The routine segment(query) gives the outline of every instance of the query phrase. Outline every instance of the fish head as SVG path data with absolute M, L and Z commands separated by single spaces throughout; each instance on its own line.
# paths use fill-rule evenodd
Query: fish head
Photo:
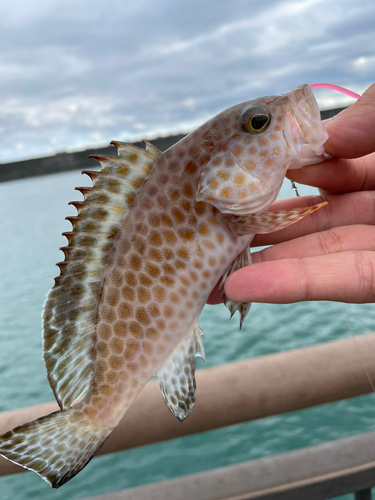
M 288 94 L 258 98 L 232 107 L 220 114 L 215 121 L 226 124 L 227 142 L 221 145 L 202 169 L 199 180 L 197 200 L 210 203 L 223 213 L 241 215 L 263 211 L 276 199 L 287 170 L 302 167 L 306 165 L 320 162 L 327 158 L 323 145 L 328 136 L 321 121 L 319 109 L 311 88 L 307 84 L 303 84 Z

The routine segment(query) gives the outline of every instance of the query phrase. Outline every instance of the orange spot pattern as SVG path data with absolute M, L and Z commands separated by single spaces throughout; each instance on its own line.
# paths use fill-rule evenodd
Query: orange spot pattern
M 214 191 L 213 197 L 219 196 L 231 203 L 240 203 L 257 194 L 260 182 L 266 182 L 257 169 L 261 161 L 262 174 L 272 176 L 279 162 L 287 157 L 280 141 L 283 121 L 281 114 L 287 105 L 286 99 L 271 102 L 274 115 L 266 135 L 246 134 L 238 128 L 238 111 L 229 112 L 190 135 L 165 153 L 136 196 L 129 194 L 130 209 L 117 234 L 101 292 L 96 324 L 95 373 L 90 396 L 96 407 L 109 399 L 99 399 L 104 395 L 112 394 L 113 401 L 121 394 L 120 400 L 134 398 L 138 390 L 167 356 L 183 334 L 186 322 L 197 316 L 205 298 L 233 259 L 242 249 L 236 237 L 223 227 L 211 204 L 196 200 L 199 177 L 203 168 L 215 168 L 216 175 L 208 178 L 205 186 Z M 116 194 L 121 187 L 116 179 L 110 180 L 108 187 Z M 83 292 L 77 287 L 75 292 L 78 296 Z M 86 245 L 93 244 L 88 239 Z

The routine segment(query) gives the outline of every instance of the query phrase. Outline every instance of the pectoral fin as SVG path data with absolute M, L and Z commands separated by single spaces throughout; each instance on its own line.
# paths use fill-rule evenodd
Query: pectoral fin
M 265 212 L 257 214 L 253 214 L 240 216 L 222 215 L 222 219 L 226 222 L 231 231 L 237 236 L 242 236 L 248 234 L 264 234 L 269 233 L 283 229 L 292 224 L 300 220 L 311 213 L 328 204 L 324 202 L 310 207 L 299 208 L 287 210 L 283 210 L 272 212 Z
M 197 323 L 192 332 L 181 341 L 173 351 L 157 374 L 158 381 L 161 392 L 165 402 L 170 411 L 182 422 L 193 410 L 195 399 L 196 383 L 195 379 L 196 357 L 198 356 L 205 360 L 205 354 L 202 340 L 203 332 Z

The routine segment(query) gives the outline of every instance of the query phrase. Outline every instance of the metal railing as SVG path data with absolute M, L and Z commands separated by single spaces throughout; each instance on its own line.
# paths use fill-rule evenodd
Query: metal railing
M 101 450 L 100 454 L 109 453 L 287 412 L 366 394 L 372 391 L 370 380 L 375 380 L 375 333 L 332 342 L 197 371 L 197 402 L 194 411 L 182 425 L 167 411 L 155 380 L 146 386 Z M 95 498 L 112 500 L 130 498 L 139 500 L 152 499 L 236 500 L 255 499 L 279 500 L 284 499 L 326 499 L 349 492 L 355 492 L 357 500 L 371 499 L 370 488 L 375 485 L 375 432 L 359 436 L 215 470 Z M 0 433 L 14 426 L 36 418 L 57 409 L 56 402 L 0 414 Z M 25 471 L 16 465 L 0 457 L 0 476 Z
M 357 436 L 260 459 L 186 476 L 179 478 L 129 489 L 111 494 L 92 497 L 86 500 L 236 500 L 322 500 L 354 492 L 356 500 L 371 500 L 371 488 L 375 481 L 375 432 Z

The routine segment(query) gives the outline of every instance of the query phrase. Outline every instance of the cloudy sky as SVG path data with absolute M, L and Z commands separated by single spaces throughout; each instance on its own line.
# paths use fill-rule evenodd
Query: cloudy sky
M 27 0 L 14 0 L 0 3 L 0 162 L 49 155 L 59 151 L 69 151 L 104 145 L 115 139 L 127 141 L 190 130 L 221 110 L 234 104 L 262 95 L 285 93 L 302 83 L 329 82 L 344 86 L 361 94 L 375 79 L 375 3 L 369 0 L 188 0 L 40 0 L 34 3 Z M 321 109 L 349 104 L 352 100 L 331 91 L 320 90 L 316 93 Z

